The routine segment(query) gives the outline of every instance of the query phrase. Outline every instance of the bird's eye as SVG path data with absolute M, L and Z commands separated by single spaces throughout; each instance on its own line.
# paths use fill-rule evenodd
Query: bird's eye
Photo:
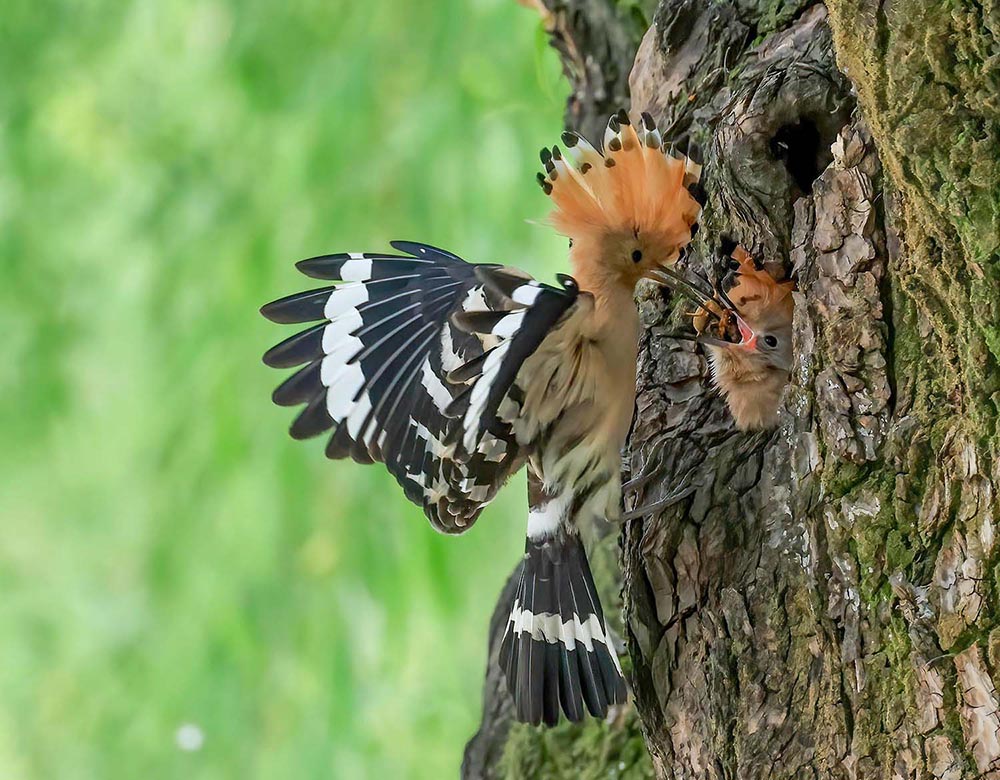
M 774 348 L 778 346 L 778 341 L 776 337 L 770 334 L 764 335 L 763 341 L 766 346 L 770 348 Z
M 637 249 L 632 252 L 631 258 L 632 257 L 633 262 L 637 263 L 641 261 L 643 257 L 643 253 Z

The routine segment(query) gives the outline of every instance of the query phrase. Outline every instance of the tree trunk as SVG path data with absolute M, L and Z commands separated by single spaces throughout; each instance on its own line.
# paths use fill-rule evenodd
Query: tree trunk
M 484 727 L 466 754 L 465 777 L 852 778 L 1000 778 L 1000 698 L 992 680 L 1000 671 L 1000 555 L 996 543 L 1000 375 L 1000 7 L 993 2 L 889 0 L 662 0 L 639 45 L 634 4 L 545 0 L 547 19 L 574 85 L 566 121 L 592 133 L 620 97 L 621 64 L 638 49 L 630 79 L 632 109 L 651 111 L 668 138 L 700 149 L 707 203 L 689 267 L 712 276 L 728 239 L 742 243 L 775 272 L 797 279 L 794 337 L 797 356 L 779 429 L 771 434 L 739 434 L 706 380 L 707 370 L 684 315 L 687 306 L 649 288 L 638 295 L 645 328 L 640 359 L 636 420 L 625 462 L 625 479 L 655 474 L 637 498 L 643 506 L 683 488 L 683 501 L 621 528 L 621 583 L 634 704 L 605 724 L 564 725 L 550 731 L 510 725 L 498 674 L 487 682 Z M 598 556 L 614 551 L 615 534 L 597 540 Z M 617 570 L 609 565 L 602 586 L 614 596 Z M 651 760 L 637 749 L 640 728 Z

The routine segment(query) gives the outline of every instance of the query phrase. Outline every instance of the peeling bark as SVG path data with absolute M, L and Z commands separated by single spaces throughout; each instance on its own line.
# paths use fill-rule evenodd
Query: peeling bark
M 796 361 L 777 432 L 741 435 L 708 384 L 706 361 L 694 341 L 683 304 L 649 287 L 638 296 L 645 329 L 640 354 L 636 421 L 625 458 L 624 478 L 656 473 L 634 500 L 649 505 L 680 489 L 686 498 L 661 512 L 629 523 L 621 531 L 621 583 L 634 704 L 606 724 L 561 727 L 554 735 L 514 726 L 496 742 L 504 759 L 490 769 L 467 766 L 466 777 L 654 776 L 673 779 L 834 778 L 846 780 L 1000 778 L 1000 608 L 1000 569 L 996 542 L 1000 325 L 1000 7 L 961 0 L 929 6 L 912 0 L 792 0 L 661 0 L 642 40 L 617 37 L 609 63 L 636 55 L 629 83 L 633 110 L 650 110 L 671 139 L 700 149 L 707 200 L 700 232 L 687 259 L 692 270 L 715 275 L 723 237 L 743 243 L 776 274 L 797 279 L 794 331 Z M 576 82 L 567 124 L 592 130 L 611 109 Z M 652 764 L 634 756 L 635 733 L 640 727 Z M 592 17 L 569 15 L 571 29 L 595 30 Z M 630 755 L 627 766 L 607 761 L 611 744 Z M 578 774 L 567 773 L 560 752 L 575 752 Z M 576 5 L 622 13 L 607 0 Z M 614 567 L 608 567 L 604 591 L 615 590 Z M 487 684 L 487 708 L 503 693 Z M 597 546 L 607 556 L 613 547 L 611 535 Z

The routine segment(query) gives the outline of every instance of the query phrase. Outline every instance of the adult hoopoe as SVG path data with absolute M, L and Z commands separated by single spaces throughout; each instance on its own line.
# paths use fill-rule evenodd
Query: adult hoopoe
M 625 702 L 626 687 L 577 529 L 577 521 L 587 515 L 615 519 L 621 510 L 620 454 L 633 414 L 639 319 L 632 295 L 637 281 L 674 262 L 690 238 L 700 207 L 685 187 L 697 181 L 700 167 L 667 151 L 649 115 L 636 128 L 622 110 L 607 123 L 603 155 L 579 135 L 564 133 L 565 154 L 557 147 L 541 152 L 546 171 L 538 181 L 554 204 L 549 223 L 569 239 L 572 276 L 559 275 L 559 287 L 540 283 L 514 267 L 469 263 L 446 251 L 418 243 L 392 242 L 397 254 L 359 253 L 326 255 L 301 261 L 297 266 L 306 276 L 344 283 L 287 297 L 262 307 L 263 316 L 280 323 L 316 323 L 266 352 L 264 363 L 279 368 L 303 366 L 275 390 L 273 400 L 279 405 L 305 405 L 291 426 L 291 436 L 301 439 L 330 431 L 327 456 L 383 463 L 439 531 L 458 534 L 468 529 L 504 482 L 525 463 L 529 470 L 529 510 L 525 556 L 500 655 L 519 720 L 555 724 L 561 710 L 572 720 L 605 715 L 609 705 Z

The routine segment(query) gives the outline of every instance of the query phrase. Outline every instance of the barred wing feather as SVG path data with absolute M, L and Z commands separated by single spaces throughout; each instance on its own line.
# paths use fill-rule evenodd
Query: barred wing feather
M 357 253 L 326 255 L 302 261 L 297 266 L 305 275 L 339 284 L 289 296 L 266 305 L 260 310 L 270 321 L 311 325 L 272 348 L 263 357 L 267 366 L 298 369 L 273 392 L 274 403 L 287 406 L 304 405 L 289 429 L 293 438 L 307 438 L 330 432 L 326 452 L 329 457 L 384 463 L 412 501 L 421 505 L 434 526 L 445 533 L 460 533 L 468 528 L 506 480 L 525 462 L 527 446 L 516 442 L 510 426 L 519 413 L 516 380 L 521 366 L 573 305 L 578 291 L 570 278 L 561 276 L 562 288 L 542 284 L 516 269 L 490 264 L 471 264 L 449 252 L 413 242 L 392 242 L 397 254 Z

